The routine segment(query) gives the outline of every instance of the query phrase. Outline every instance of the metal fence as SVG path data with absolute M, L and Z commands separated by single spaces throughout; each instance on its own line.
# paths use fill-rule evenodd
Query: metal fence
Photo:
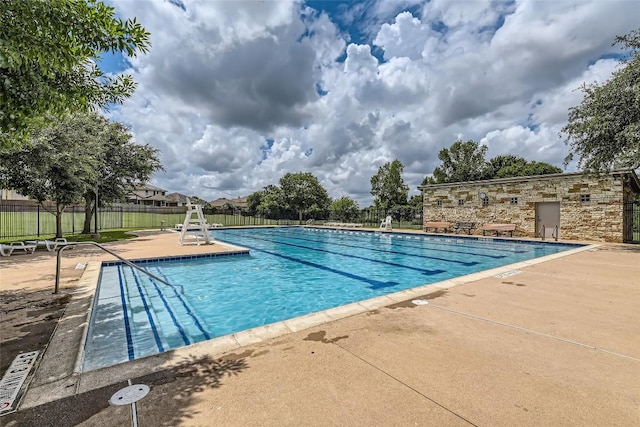
M 159 207 L 135 205 L 115 205 L 98 209 L 98 230 L 172 228 L 177 224 L 182 224 L 185 217 L 186 207 Z M 16 202 L 0 201 L 0 239 L 6 239 L 28 237 L 53 236 L 56 232 L 56 220 L 53 206 L 43 207 L 32 202 Z M 422 229 L 422 209 L 398 208 L 390 211 L 376 210 L 365 210 L 347 213 L 339 212 L 326 212 L 303 216 L 303 223 L 310 219 L 316 224 L 332 221 L 359 223 L 366 227 L 378 227 L 388 214 L 392 216 L 394 228 Z M 213 209 L 204 209 L 203 213 L 209 223 L 220 223 L 226 226 L 289 225 L 299 224 L 297 215 L 275 218 L 269 218 L 238 211 L 224 211 Z M 85 219 L 85 206 L 75 205 L 67 207 L 61 216 L 62 230 L 64 234 L 78 234 L 82 232 Z M 91 216 L 90 232 L 95 230 L 94 216 Z
M 628 202 L 624 204 L 624 210 L 625 222 L 630 225 L 630 230 L 625 237 L 625 241 L 628 243 L 640 243 L 640 201 L 633 202 Z

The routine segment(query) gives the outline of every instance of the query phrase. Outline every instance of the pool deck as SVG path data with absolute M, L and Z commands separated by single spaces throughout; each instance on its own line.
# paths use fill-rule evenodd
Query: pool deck
M 109 406 L 108 399 L 129 381 L 150 385 L 151 393 L 136 404 L 139 425 L 239 426 L 324 425 L 519 425 L 638 425 L 640 416 L 640 246 L 603 244 L 555 255 L 359 303 L 217 339 L 112 367 L 80 374 L 74 372 L 92 292 L 90 277 L 101 261 L 113 258 L 90 247 L 64 251 L 62 269 L 62 292 L 72 297 L 35 373 L 19 411 L 0 418 L 1 425 L 119 426 L 131 424 L 130 406 Z M 40 250 L 33 255 L 19 254 L 0 259 L 1 291 L 41 292 L 54 286 L 55 254 Z M 107 245 L 127 259 L 204 253 L 239 249 L 219 242 L 209 246 L 177 246 L 177 233 L 147 232 L 136 239 Z M 25 333 L 18 323 L 13 329 L 3 324 L 0 342 Z M 75 269 L 78 262 L 86 264 L 86 269 Z M 417 299 L 425 301 L 425 306 L 411 303 Z

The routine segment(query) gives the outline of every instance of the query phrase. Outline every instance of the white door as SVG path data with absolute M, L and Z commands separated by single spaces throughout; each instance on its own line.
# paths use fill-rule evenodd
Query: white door
M 560 228 L 560 202 L 541 202 L 536 204 L 536 237 L 542 237 L 542 233 L 544 232 L 544 238 L 559 238 Z

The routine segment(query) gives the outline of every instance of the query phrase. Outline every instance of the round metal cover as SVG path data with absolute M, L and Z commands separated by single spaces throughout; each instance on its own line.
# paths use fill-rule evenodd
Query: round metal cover
M 412 300 L 412 303 L 415 305 L 428 305 L 428 301 L 427 300 L 419 299 L 415 299 L 417 300 Z
M 147 395 L 150 389 L 147 385 L 141 384 L 135 384 L 121 389 L 115 393 L 113 395 L 109 401 L 110 405 L 127 405 L 135 402 L 141 399 Z

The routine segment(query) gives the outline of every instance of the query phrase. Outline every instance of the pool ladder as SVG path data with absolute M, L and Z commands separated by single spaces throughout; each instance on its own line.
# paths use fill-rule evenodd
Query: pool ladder
M 171 284 L 155 275 L 142 268 L 112 251 L 97 243 L 97 242 L 88 241 L 86 242 L 73 242 L 64 244 L 60 244 L 57 254 L 56 267 L 56 272 L 54 292 L 52 293 L 57 294 L 59 291 L 59 282 L 60 276 L 61 256 L 63 251 L 68 248 L 80 245 L 88 245 L 95 246 L 115 257 L 130 267 L 139 271 L 159 282 L 168 286 L 172 286 Z
M 545 241 L 546 233 L 545 225 L 542 225 L 538 233 L 538 237 L 541 237 L 541 240 Z M 555 241 L 558 241 L 558 229 L 559 229 L 558 225 L 555 225 L 551 237 L 553 237 Z

